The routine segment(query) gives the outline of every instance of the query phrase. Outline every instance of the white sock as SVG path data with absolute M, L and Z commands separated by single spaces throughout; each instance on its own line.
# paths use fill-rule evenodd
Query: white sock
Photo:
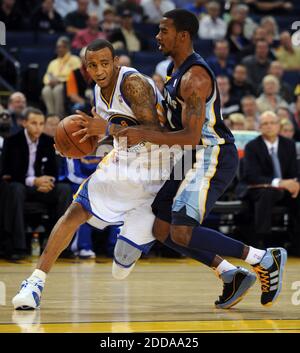
M 47 274 L 44 272 L 38 269 L 36 269 L 29 278 L 30 279 L 34 279 L 34 277 L 39 279 L 43 281 L 44 282 L 45 282 Z
M 228 262 L 229 261 L 224 260 L 217 266 L 216 271 L 219 274 L 217 275 L 221 275 L 221 274 L 230 270 L 236 269 L 237 267 Z
M 254 265 L 260 262 L 264 255 L 265 255 L 266 251 L 264 250 L 257 249 L 250 246 L 248 254 L 245 260 L 245 262 L 249 263 L 250 265 Z

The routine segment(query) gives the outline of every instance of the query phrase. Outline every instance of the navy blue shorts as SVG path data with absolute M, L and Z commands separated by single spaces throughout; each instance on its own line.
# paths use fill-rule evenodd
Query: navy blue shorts
M 200 146 L 196 154 L 196 160 L 192 168 L 186 173 L 183 181 L 170 179 L 164 185 L 157 195 L 152 205 L 152 210 L 156 217 L 169 223 L 173 224 L 194 226 L 202 223 L 213 207 L 215 203 L 229 186 L 236 174 L 238 163 L 238 157 L 237 150 L 234 144 L 224 144 L 226 145 L 206 146 Z

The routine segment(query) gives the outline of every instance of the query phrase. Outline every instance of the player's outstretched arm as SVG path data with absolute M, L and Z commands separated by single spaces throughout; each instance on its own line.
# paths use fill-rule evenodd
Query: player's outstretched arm
M 182 123 L 184 128 L 182 130 L 174 132 L 152 131 L 148 129 L 139 130 L 140 140 L 148 141 L 159 145 L 166 144 L 170 146 L 177 145 L 183 146 L 188 145 L 196 146 L 200 140 L 202 132 L 202 128 L 205 118 L 205 110 L 206 100 L 210 95 L 212 91 L 212 86 L 211 79 L 206 70 L 199 66 L 194 66 L 188 70 L 182 78 L 180 85 L 180 95 L 182 98 Z M 117 136 L 126 136 L 130 142 L 133 134 L 138 135 L 137 128 L 134 133 L 134 128 L 128 128 L 118 133 Z

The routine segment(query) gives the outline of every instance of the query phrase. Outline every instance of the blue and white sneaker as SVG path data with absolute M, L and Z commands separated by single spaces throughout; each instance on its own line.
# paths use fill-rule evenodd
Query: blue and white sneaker
M 285 264 L 287 260 L 287 253 L 285 249 L 281 248 L 268 248 L 264 256 L 261 261 L 257 264 L 252 266 L 258 277 L 261 283 L 261 288 L 262 292 L 261 297 L 261 304 L 265 306 L 271 306 L 278 297 L 281 291 L 282 285 L 283 272 Z
M 238 267 L 239 268 L 227 271 L 220 275 L 220 278 L 224 281 L 223 288 L 223 293 L 215 303 L 215 307 L 222 309 L 228 309 L 235 305 L 243 299 L 247 292 L 254 284 L 256 280 L 256 276 L 244 268 Z
M 27 279 L 22 282 L 20 290 L 16 296 L 12 299 L 12 303 L 14 307 L 14 309 L 19 310 L 32 310 L 40 308 L 41 295 L 45 284 L 41 279 L 37 278 L 35 279 Z

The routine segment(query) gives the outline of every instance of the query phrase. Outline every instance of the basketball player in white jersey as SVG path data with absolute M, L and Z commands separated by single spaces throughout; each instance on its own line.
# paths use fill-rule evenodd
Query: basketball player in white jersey
M 114 140 L 114 150 L 103 159 L 96 170 L 80 187 L 72 203 L 66 212 L 58 221 L 51 233 L 46 247 L 37 264 L 37 268 L 29 278 L 23 281 L 19 293 L 13 298 L 12 302 L 15 309 L 35 309 L 40 306 L 41 294 L 45 284 L 46 276 L 62 251 L 67 247 L 78 227 L 86 222 L 100 229 L 112 224 L 121 226 L 121 231 L 115 246 L 112 273 L 114 278 L 123 279 L 128 275 L 143 252 L 147 252 L 155 240 L 152 235 L 152 228 L 154 220 L 151 205 L 157 193 L 172 169 L 169 153 L 157 155 L 156 159 L 151 158 L 150 152 L 158 150 L 158 146 L 143 142 L 126 150 Z M 87 70 L 96 84 L 95 89 L 95 107 L 92 112 L 93 118 L 81 112 L 79 117 L 74 119 L 74 124 L 79 124 L 83 129 L 73 134 L 82 135 L 82 142 L 90 136 L 112 135 L 122 126 L 139 125 L 143 128 L 160 129 L 159 111 L 160 95 L 153 81 L 138 73 L 135 69 L 118 66 L 118 59 L 111 44 L 104 40 L 96 40 L 87 47 L 86 54 L 86 62 Z M 138 167 L 134 162 L 139 159 Z M 182 155 L 178 149 L 178 158 Z

